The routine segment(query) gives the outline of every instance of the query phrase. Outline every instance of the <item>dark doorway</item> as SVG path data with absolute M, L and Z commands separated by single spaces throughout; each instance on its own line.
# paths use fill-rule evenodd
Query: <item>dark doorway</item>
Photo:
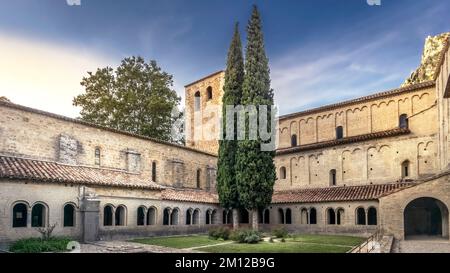
M 240 212 L 239 223 L 248 224 L 249 222 L 249 214 L 247 210 L 246 209 L 242 209 L 238 212 Z
M 436 199 L 427 197 L 423 197 L 414 200 L 407 205 L 404 212 L 404 223 L 405 237 L 412 236 L 448 236 L 448 210 L 444 203 Z

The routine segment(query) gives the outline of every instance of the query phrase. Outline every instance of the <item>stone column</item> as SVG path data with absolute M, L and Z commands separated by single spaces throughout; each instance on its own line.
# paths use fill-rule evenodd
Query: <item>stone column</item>
M 99 223 L 100 209 L 100 201 L 95 197 L 84 197 L 81 201 L 81 208 L 82 230 L 82 241 L 85 242 L 95 241 L 98 240 Z

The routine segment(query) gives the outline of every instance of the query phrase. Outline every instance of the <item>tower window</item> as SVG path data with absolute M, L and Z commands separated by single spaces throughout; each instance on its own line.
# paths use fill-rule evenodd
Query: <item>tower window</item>
M 212 88 L 213 87 L 209 86 L 207 88 L 207 99 L 210 100 L 214 97 L 213 96 Z
M 285 167 L 281 167 L 280 170 L 280 179 L 286 179 L 286 169 Z
M 201 92 L 197 91 L 194 96 L 194 109 L 195 111 L 199 111 L 200 110 L 201 98 L 200 93 Z
M 330 170 L 330 186 L 336 186 L 336 171 L 337 170 L 334 169 Z
M 342 139 L 343 137 L 343 128 L 342 126 L 338 126 L 337 128 L 336 126 L 336 139 Z
M 297 146 L 297 135 L 295 134 L 291 136 L 291 146 L 293 147 Z
M 201 186 L 201 171 L 199 168 L 197 171 L 196 180 L 196 184 L 197 188 L 200 188 Z
M 101 158 L 100 148 L 96 147 L 98 148 L 95 148 L 95 165 L 99 166 L 100 164 L 100 156 Z
M 152 181 L 155 182 L 156 182 L 156 177 L 157 173 L 156 166 L 157 168 L 156 163 L 157 162 L 152 162 Z
M 407 114 L 402 114 L 401 116 L 400 114 L 399 121 L 399 128 L 406 129 L 409 127 L 408 121 L 408 117 Z
M 402 178 L 410 177 L 409 176 L 410 173 L 409 166 L 410 165 L 408 160 L 407 160 L 403 162 L 401 166 L 402 170 Z

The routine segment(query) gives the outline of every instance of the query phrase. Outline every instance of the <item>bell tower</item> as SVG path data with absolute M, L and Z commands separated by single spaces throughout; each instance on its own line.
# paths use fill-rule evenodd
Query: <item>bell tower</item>
M 202 78 L 185 86 L 186 136 L 186 146 L 192 148 L 214 154 L 218 154 L 218 144 L 220 129 L 220 118 L 222 110 L 222 104 L 223 88 L 225 77 L 225 71 L 219 71 Z

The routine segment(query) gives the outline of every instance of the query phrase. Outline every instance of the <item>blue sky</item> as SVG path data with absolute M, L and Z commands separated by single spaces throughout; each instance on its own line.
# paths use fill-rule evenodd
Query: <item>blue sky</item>
M 184 97 L 183 86 L 203 76 L 224 68 L 227 50 L 231 37 L 234 22 L 239 21 L 244 40 L 247 21 L 253 4 L 257 4 L 262 14 L 267 53 L 271 68 L 272 83 L 281 115 L 350 98 L 398 87 L 419 63 L 425 38 L 429 35 L 450 31 L 450 0 L 381 0 L 381 6 L 370 6 L 363 0 L 277 0 L 131 0 L 81 0 L 81 6 L 68 6 L 65 0 L 0 0 L 0 95 L 5 95 L 14 102 L 74 117 L 78 115 L 78 109 L 71 106 L 72 97 L 84 91 L 78 83 L 87 72 L 106 65 L 116 66 L 123 57 L 139 54 L 147 59 L 156 59 L 163 69 L 174 75 L 176 91 Z

